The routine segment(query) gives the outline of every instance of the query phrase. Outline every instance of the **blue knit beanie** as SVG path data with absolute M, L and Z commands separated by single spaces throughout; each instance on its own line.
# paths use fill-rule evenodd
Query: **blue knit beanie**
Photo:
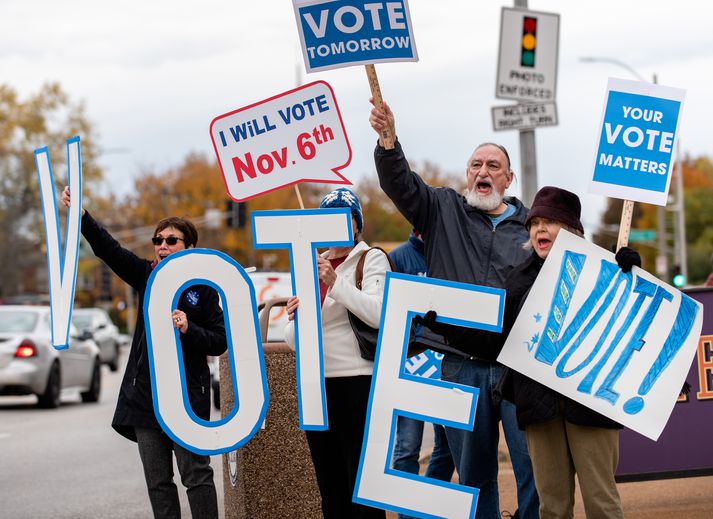
M 358 197 L 350 190 L 346 188 L 338 188 L 327 194 L 320 203 L 320 208 L 333 208 L 346 207 L 350 208 L 352 214 L 356 220 L 358 232 L 362 232 L 363 226 L 363 218 L 361 206 Z

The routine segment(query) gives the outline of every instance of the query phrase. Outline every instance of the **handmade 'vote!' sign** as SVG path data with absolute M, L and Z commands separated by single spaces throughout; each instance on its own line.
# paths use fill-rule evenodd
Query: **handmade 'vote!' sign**
M 556 242 L 529 294 L 508 337 L 498 361 L 574 400 L 654 440 L 658 438 L 670 415 L 697 348 L 702 324 L 703 309 L 699 303 L 640 268 L 625 273 L 618 268 L 612 253 L 560 229 Z
M 661 205 L 666 205 L 671 175 L 674 148 L 685 92 L 679 89 L 647 83 L 613 79 L 609 79 L 606 100 L 596 155 L 594 172 L 590 187 L 590 192 L 617 198 Z
M 351 184 L 340 172 L 351 162 L 351 150 L 338 106 L 331 87 L 325 82 L 317 81 L 254 104 L 217 117 L 211 122 L 210 133 L 228 193 L 235 201 L 242 201 L 283 187 L 301 182 L 323 182 L 333 184 Z

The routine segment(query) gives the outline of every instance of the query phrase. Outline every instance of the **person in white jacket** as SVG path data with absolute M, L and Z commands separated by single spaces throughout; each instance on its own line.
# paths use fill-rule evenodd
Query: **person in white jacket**
M 322 336 L 326 395 L 329 429 L 325 431 L 305 431 L 322 500 L 322 510 L 325 519 L 372 518 L 385 518 L 385 511 L 352 503 L 352 497 L 361 451 L 373 366 L 373 362 L 362 358 L 359 347 L 348 318 L 347 309 L 373 328 L 379 328 L 385 275 L 391 266 L 383 251 L 369 248 L 361 239 L 363 219 L 360 203 L 356 195 L 346 188 L 339 188 L 325 195 L 319 208 L 347 207 L 351 209 L 355 245 L 351 247 L 332 247 L 318 257 L 317 262 L 322 308 Z M 288 322 L 285 331 L 286 342 L 294 349 L 294 317 L 299 305 L 299 298 L 291 297 L 287 302 Z M 366 250 L 361 291 L 355 286 L 355 274 L 357 262 Z

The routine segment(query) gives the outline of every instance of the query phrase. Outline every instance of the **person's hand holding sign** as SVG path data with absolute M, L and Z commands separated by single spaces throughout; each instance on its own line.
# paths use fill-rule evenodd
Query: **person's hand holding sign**
M 186 334 L 188 327 L 188 320 L 186 314 L 180 310 L 176 309 L 172 313 L 173 324 L 175 328 L 177 328 L 181 333 Z
M 317 261 L 318 275 L 319 279 L 328 286 L 332 287 L 336 281 L 337 275 L 329 260 L 322 257 L 317 257 Z
M 63 205 L 68 208 L 71 206 L 71 196 L 69 186 L 65 186 L 65 187 L 62 193 L 61 198 Z M 85 211 L 82 207 L 81 213 L 82 217 L 85 213 Z
M 381 137 L 381 132 L 386 129 L 390 129 L 393 135 L 395 135 L 395 119 L 393 113 L 387 103 L 384 101 L 382 105 L 383 110 L 380 110 L 376 105 L 373 98 L 370 98 L 370 102 L 373 106 L 370 114 L 369 121 L 372 127 L 379 135 L 379 143 L 383 148 L 384 144 Z
M 288 318 L 289 322 L 294 320 L 295 313 L 299 305 L 299 300 L 297 297 L 293 296 L 287 299 L 286 308 Z

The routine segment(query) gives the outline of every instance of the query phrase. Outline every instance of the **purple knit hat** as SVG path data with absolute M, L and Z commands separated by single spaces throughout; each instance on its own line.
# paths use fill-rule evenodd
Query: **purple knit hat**
M 529 229 L 531 220 L 536 217 L 544 218 L 560 222 L 583 233 L 584 232 L 582 224 L 580 220 L 581 212 L 581 204 L 578 196 L 571 192 L 560 188 L 547 186 L 540 189 L 535 196 L 534 200 L 525 223 L 525 226 Z

